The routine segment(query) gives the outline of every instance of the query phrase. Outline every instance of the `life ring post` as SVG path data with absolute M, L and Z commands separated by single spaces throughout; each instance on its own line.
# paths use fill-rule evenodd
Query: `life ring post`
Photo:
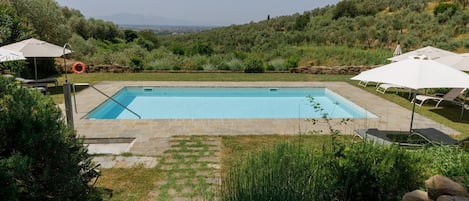
M 75 62 L 72 67 L 72 71 L 76 74 L 80 74 L 86 71 L 86 65 L 82 62 Z

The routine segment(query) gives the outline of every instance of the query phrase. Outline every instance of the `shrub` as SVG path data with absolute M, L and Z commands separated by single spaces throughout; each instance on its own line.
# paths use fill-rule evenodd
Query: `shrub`
M 399 200 L 405 193 L 417 188 L 423 177 L 417 165 L 421 160 L 397 146 L 374 145 L 366 142 L 348 146 L 341 155 L 338 160 L 337 169 L 335 172 L 338 190 L 340 193 L 336 196 L 341 200 Z
M 168 56 L 159 58 L 155 58 L 154 60 L 148 62 L 148 64 L 145 68 L 145 69 L 150 70 L 171 70 L 176 66 L 180 66 L 181 64 L 181 60 L 178 56 L 174 55 L 170 55 Z
M 216 67 L 217 70 L 225 71 L 229 71 L 231 70 L 230 66 L 226 63 L 219 63 Z
M 243 62 L 241 60 L 237 59 L 232 59 L 225 63 L 227 65 L 227 69 L 230 69 L 235 72 L 239 72 L 244 70 L 243 66 Z
M 201 67 L 201 70 L 209 71 L 213 71 L 217 70 L 217 67 L 210 63 L 205 63 L 207 64 L 203 64 Z
M 190 54 L 195 55 L 193 54 L 198 54 L 202 55 L 211 56 L 214 52 L 213 48 L 209 45 L 209 44 L 197 41 L 193 44 L 192 45 L 189 50 L 190 50 Z
M 0 76 L 0 186 L 0 197 L 7 200 L 90 200 L 97 199 L 95 192 L 88 184 L 93 176 L 81 173 L 91 169 L 92 165 L 86 149 L 82 143 L 82 139 L 78 138 L 73 130 L 65 125 L 61 111 L 50 98 L 46 98 L 38 91 L 18 86 L 12 79 L 7 79 Z
M 138 56 L 135 55 L 131 57 L 129 62 L 130 64 L 130 68 L 134 71 L 139 71 L 144 69 L 143 62 L 143 58 L 142 58 Z
M 173 43 L 168 47 L 170 51 L 172 51 L 173 54 L 178 55 L 184 55 L 185 53 L 185 49 L 182 44 L 178 43 L 174 42 L 176 43 Z
M 275 67 L 273 65 L 269 64 L 268 64 L 266 68 L 267 71 L 275 71 Z
M 285 66 L 289 69 L 291 68 L 298 67 L 299 62 L 299 58 L 298 58 L 294 56 L 290 56 L 285 62 Z
M 254 58 L 250 57 L 252 58 L 247 58 L 244 62 L 245 69 L 244 72 L 247 73 L 263 73 L 265 70 L 263 64 L 263 63 L 260 59 Z
M 13 61 L 0 63 L 0 71 L 7 70 L 9 70 L 11 74 L 21 77 L 32 77 L 31 73 L 28 69 L 30 68 L 27 68 L 27 62 L 25 61 L 20 60 L 18 61 Z
M 207 64 L 208 63 L 208 59 L 206 56 L 196 55 L 195 56 L 189 57 L 184 57 L 184 58 L 181 64 L 181 68 L 184 70 L 203 70 L 203 65 Z
M 268 62 L 268 66 L 272 66 L 273 67 L 275 71 L 285 71 L 288 69 L 285 66 L 285 61 L 286 60 L 278 58 L 280 59 L 274 59 Z

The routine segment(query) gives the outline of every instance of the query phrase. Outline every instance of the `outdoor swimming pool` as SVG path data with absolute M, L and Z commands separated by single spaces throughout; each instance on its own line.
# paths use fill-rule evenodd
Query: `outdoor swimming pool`
M 375 118 L 376 116 L 339 95 L 326 88 L 266 88 L 222 87 L 218 88 L 204 87 L 124 87 L 112 97 L 139 115 L 143 119 L 261 119 L 322 118 L 322 113 L 315 110 L 311 105 L 308 96 L 312 96 L 330 118 Z M 93 110 L 87 115 L 87 119 L 138 119 L 137 116 L 112 100 L 107 100 Z

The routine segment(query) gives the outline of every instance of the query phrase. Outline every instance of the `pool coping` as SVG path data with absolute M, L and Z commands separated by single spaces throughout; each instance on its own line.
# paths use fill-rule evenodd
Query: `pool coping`
M 115 137 L 134 137 L 142 140 L 161 137 L 168 137 L 176 135 L 257 135 L 276 134 L 289 135 L 304 134 L 312 132 L 327 134 L 328 126 L 325 122 L 321 120 L 314 124 L 304 119 L 163 119 L 141 120 L 101 120 L 84 118 L 89 112 L 107 99 L 92 88 L 86 88 L 76 94 L 76 113 L 74 113 L 74 124 L 78 135 L 90 138 Z M 351 84 L 344 82 L 173 82 L 151 81 L 104 81 L 95 84 L 94 86 L 108 95 L 112 95 L 125 86 L 185 87 L 313 87 L 325 87 L 378 116 L 378 118 L 372 118 L 354 119 L 345 125 L 339 125 L 340 119 L 335 119 L 331 121 L 334 128 L 345 134 L 353 134 L 355 129 L 376 128 L 382 130 L 393 130 L 404 131 L 409 130 L 411 111 Z M 414 128 L 434 128 L 451 135 L 459 135 L 456 131 L 418 114 L 414 115 Z

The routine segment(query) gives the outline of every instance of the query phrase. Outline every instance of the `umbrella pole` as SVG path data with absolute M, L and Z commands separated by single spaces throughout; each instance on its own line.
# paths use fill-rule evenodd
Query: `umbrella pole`
M 466 97 L 466 91 L 464 91 L 464 99 L 463 99 L 461 108 L 460 119 L 461 121 L 463 119 L 464 111 L 465 107 L 464 109 Z
M 74 128 L 73 113 L 71 95 L 71 86 L 72 84 L 68 81 L 66 65 L 66 60 L 65 49 L 68 44 L 66 43 L 63 48 L 64 67 L 65 75 L 65 82 L 63 85 L 64 102 L 65 104 L 66 118 L 67 124 L 72 128 Z
M 409 133 L 410 134 L 412 133 L 413 123 L 414 116 L 415 110 L 415 102 L 416 102 L 414 99 L 413 103 L 412 108 L 411 119 Z M 416 94 L 416 91 L 415 90 L 411 90 L 413 91 L 413 98 L 415 98 Z
M 37 83 L 38 78 L 37 75 L 37 68 L 36 57 L 34 57 L 34 63 L 35 71 L 35 75 L 36 85 Z

